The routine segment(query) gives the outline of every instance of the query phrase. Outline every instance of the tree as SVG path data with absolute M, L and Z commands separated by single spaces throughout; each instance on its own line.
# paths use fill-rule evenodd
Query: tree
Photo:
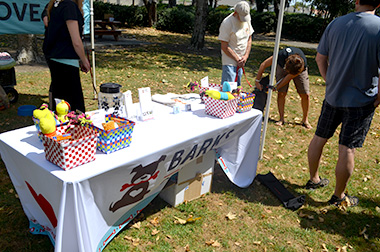
M 32 34 L 18 34 L 17 37 L 18 43 L 17 62 L 21 64 L 37 63 L 41 63 L 44 59 L 39 55 L 38 50 L 37 42 L 36 40 L 36 36 Z
M 263 9 L 268 9 L 269 7 L 269 3 L 273 2 L 271 1 L 273 0 L 256 0 L 257 13 L 258 12 L 262 12 L 265 10 Z M 252 5 L 252 2 L 251 3 Z
M 195 19 L 194 28 L 191 40 L 191 47 L 198 50 L 202 49 L 204 46 L 204 40 L 206 29 L 207 24 L 208 6 L 208 1 L 206 0 L 196 0 L 196 12 Z
M 157 1 L 155 0 L 143 0 L 143 1 L 148 13 L 148 25 L 151 27 L 156 25 L 157 19 Z
M 315 7 L 312 9 L 314 9 L 318 10 L 317 14 L 321 16 L 323 16 L 329 19 L 330 21 L 336 17 L 344 15 L 354 10 L 355 4 L 354 6 L 355 2 L 354 0 L 342 0 L 338 1 L 332 0 L 306 0 L 306 1 L 311 3 L 311 5 Z

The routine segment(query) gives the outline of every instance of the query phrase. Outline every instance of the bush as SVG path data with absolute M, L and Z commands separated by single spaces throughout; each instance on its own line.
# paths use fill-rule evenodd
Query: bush
M 157 15 L 158 17 L 156 28 L 162 30 L 179 33 L 186 34 L 192 33 L 194 24 L 195 16 L 195 11 L 194 7 L 190 6 L 179 5 L 171 8 L 160 8 Z
M 327 20 L 319 17 L 315 17 L 305 14 L 286 14 L 283 21 L 282 32 L 283 37 L 296 40 L 308 42 L 318 42 L 325 28 Z
M 308 42 L 315 42 L 319 41 L 320 37 L 324 30 L 328 21 L 319 17 L 314 17 L 306 14 L 292 13 L 285 13 L 283 23 L 282 32 L 282 36 L 291 39 Z M 169 9 L 167 4 L 157 4 L 157 20 L 156 29 L 185 34 L 191 34 L 193 30 L 195 17 L 195 6 L 178 5 Z M 94 1 L 94 19 L 103 19 L 105 14 L 113 14 L 116 20 L 121 21 L 124 27 L 148 26 L 148 18 L 145 6 L 124 6 L 106 3 L 99 1 Z M 276 32 L 277 24 L 277 18 L 274 12 L 267 12 L 259 13 L 255 11 L 251 11 L 252 25 L 256 33 L 269 33 Z M 208 20 L 206 32 L 211 35 L 218 35 L 220 25 L 224 18 L 233 12 L 229 6 L 219 6 L 216 8 L 209 7 Z
M 147 13 L 146 9 L 143 5 L 142 7 L 136 6 L 129 6 L 121 5 L 106 3 L 99 1 L 94 1 L 94 19 L 104 20 L 104 14 L 113 14 L 114 18 L 122 23 L 123 26 L 128 27 L 143 26 L 147 26 L 148 22 Z
M 251 12 L 252 21 L 252 25 L 255 31 L 255 33 L 267 33 L 276 32 L 277 18 L 274 12 L 267 12 L 259 13 L 255 11 Z
M 219 29 L 220 25 L 225 17 L 226 17 L 233 12 L 233 11 L 228 8 L 225 8 L 223 5 L 222 7 L 214 8 L 210 8 L 209 11 L 207 27 L 207 32 L 212 35 L 218 35 L 219 33 Z

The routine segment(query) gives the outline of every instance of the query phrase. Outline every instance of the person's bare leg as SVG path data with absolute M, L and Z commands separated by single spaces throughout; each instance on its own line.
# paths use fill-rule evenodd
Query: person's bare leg
M 312 128 L 309 122 L 308 121 L 308 115 L 310 100 L 310 95 L 308 94 L 299 94 L 301 98 L 301 105 L 303 113 L 303 116 L 302 123 L 307 129 L 311 129 Z
M 347 184 L 353 172 L 354 168 L 354 161 L 355 149 L 348 148 L 348 147 L 343 145 L 339 145 L 339 155 L 338 160 L 335 171 L 336 181 L 336 183 L 334 195 L 341 199 L 345 196 L 345 192 Z
M 310 180 L 315 183 L 318 183 L 320 180 L 318 171 L 321 158 L 324 146 L 326 143 L 328 139 L 324 138 L 314 135 L 314 136 L 309 145 L 308 152 L 308 160 L 309 168 Z
M 277 97 L 277 104 L 279 115 L 280 118 L 278 123 L 275 124 L 279 125 L 284 125 L 285 121 L 284 116 L 285 104 L 285 100 L 287 93 L 282 92 L 278 92 Z

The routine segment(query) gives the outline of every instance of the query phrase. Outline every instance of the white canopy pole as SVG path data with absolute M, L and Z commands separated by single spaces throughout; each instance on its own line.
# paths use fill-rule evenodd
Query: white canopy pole
M 273 52 L 273 57 L 270 76 L 270 82 L 268 86 L 273 87 L 277 64 L 277 60 L 278 56 L 279 48 L 280 41 L 282 28 L 283 18 L 285 4 L 285 0 L 281 0 L 279 14 L 278 18 L 276 34 L 274 51 Z M 268 122 L 270 105 L 271 103 L 272 88 L 269 88 L 268 90 L 266 107 L 265 109 L 264 122 L 262 136 L 261 147 L 259 159 L 262 159 L 265 142 L 266 131 Z
M 97 93 L 95 89 L 97 87 L 96 82 L 96 78 L 95 61 L 95 57 L 94 38 L 94 15 L 93 0 L 90 0 L 90 25 L 91 43 L 92 61 L 92 74 L 94 90 L 94 99 L 97 99 Z

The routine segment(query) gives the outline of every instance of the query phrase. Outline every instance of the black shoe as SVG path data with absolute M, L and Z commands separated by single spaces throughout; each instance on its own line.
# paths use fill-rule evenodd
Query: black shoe
M 320 178 L 319 176 L 320 180 L 318 183 L 314 183 L 313 181 L 309 180 L 306 185 L 306 189 L 312 190 L 315 189 L 324 187 L 328 185 L 329 184 L 329 180 L 325 178 Z
M 347 207 L 350 207 L 357 206 L 359 202 L 359 199 L 357 197 L 353 196 L 346 195 L 341 199 L 340 199 L 336 196 L 334 194 L 328 202 L 330 205 L 341 206 L 346 203 L 347 203 Z

